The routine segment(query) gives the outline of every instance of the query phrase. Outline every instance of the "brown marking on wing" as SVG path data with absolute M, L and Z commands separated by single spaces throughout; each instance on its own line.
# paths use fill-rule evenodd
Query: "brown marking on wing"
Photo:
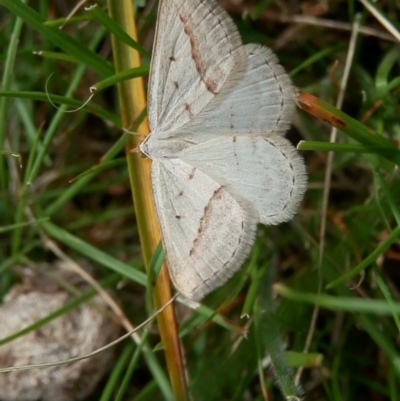
M 180 197 L 184 196 L 183 195 L 183 191 L 180 191 L 178 195 Z
M 223 265 L 222 268 L 214 272 L 211 276 L 206 279 L 198 286 L 193 290 L 193 293 L 196 292 L 197 288 L 205 285 L 209 281 L 215 280 L 215 277 L 221 275 L 225 268 L 235 256 L 238 251 L 243 238 L 244 228 L 245 230 L 245 223 L 243 219 L 241 222 L 241 231 L 237 241 L 237 245 L 233 251 L 231 255 Z M 204 233 L 205 229 L 207 214 L 211 213 L 210 208 L 212 211 L 212 206 L 211 202 L 215 199 L 221 198 L 222 194 L 223 186 L 222 186 L 216 190 L 213 195 L 210 199 L 209 204 L 205 208 L 205 213 L 202 219 L 201 218 L 201 223 L 200 227 L 198 231 L 198 237 L 194 240 L 193 247 L 190 252 L 190 257 L 195 251 L 195 247 L 201 236 Z M 204 226 L 202 229 L 202 224 Z
M 206 230 L 213 212 L 213 202 L 221 199 L 224 189 L 224 185 L 215 190 L 213 194 L 210 198 L 208 204 L 205 206 L 203 215 L 201 219 L 200 218 L 200 223 L 196 238 L 194 239 L 192 247 L 189 253 L 189 256 L 192 256 L 198 244 L 201 240 Z
M 196 171 L 196 168 L 193 168 L 189 175 L 189 180 L 193 179 L 194 175 Z
M 173 83 L 176 89 L 180 88 L 179 87 L 179 83 L 176 81 L 173 82 Z
M 236 145 L 232 145 L 234 146 L 234 158 L 236 162 L 237 167 L 239 165 L 239 161 L 237 155 L 236 149 Z M 237 135 L 233 136 L 233 138 L 232 142 L 235 144 L 237 141 L 237 136 L 235 136 Z
M 185 110 L 188 111 L 190 119 L 193 119 L 194 118 L 194 114 L 189 103 L 186 103 L 185 106 Z
M 192 59 L 193 59 L 198 73 L 201 79 L 204 83 L 208 91 L 214 94 L 218 93 L 218 84 L 214 81 L 206 76 L 207 67 L 201 54 L 199 44 L 199 40 L 196 36 L 189 22 L 189 16 L 180 13 L 179 16 L 180 19 L 184 25 L 184 32 L 188 35 L 192 51 Z
M 174 56 L 170 56 L 169 59 L 171 61 L 176 61 L 176 58 Z

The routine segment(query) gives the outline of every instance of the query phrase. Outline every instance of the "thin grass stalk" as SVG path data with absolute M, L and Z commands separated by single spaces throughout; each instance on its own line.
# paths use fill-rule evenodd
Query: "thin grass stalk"
M 126 152 L 136 216 L 146 269 L 149 269 L 150 260 L 160 241 L 160 232 L 153 201 L 150 174 L 151 161 L 131 152 L 149 132 L 148 123 L 146 119 L 137 129 L 139 135 L 134 136 L 126 148 Z M 186 380 L 185 367 L 182 355 L 177 324 L 173 304 L 157 317 L 161 338 L 163 344 L 171 382 L 176 401 L 189 400 Z M 128 129 L 139 116 L 146 104 L 143 79 L 137 78 L 119 84 L 119 97 L 123 126 Z M 131 0 L 108 0 L 108 8 L 111 16 L 124 31 L 137 41 L 137 34 L 133 4 Z M 116 73 L 140 66 L 140 57 L 138 52 L 117 40 L 113 36 L 113 48 Z M 157 309 L 164 305 L 172 297 L 172 292 L 167 269 L 164 264 L 154 289 L 154 302 Z

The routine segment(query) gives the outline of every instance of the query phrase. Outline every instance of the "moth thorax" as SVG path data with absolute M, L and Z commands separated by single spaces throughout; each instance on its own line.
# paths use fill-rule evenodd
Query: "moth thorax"
M 153 131 L 140 145 L 140 151 L 151 159 L 172 158 L 178 154 L 182 150 L 188 146 L 188 143 L 180 139 L 171 137 L 167 135 L 160 137 Z

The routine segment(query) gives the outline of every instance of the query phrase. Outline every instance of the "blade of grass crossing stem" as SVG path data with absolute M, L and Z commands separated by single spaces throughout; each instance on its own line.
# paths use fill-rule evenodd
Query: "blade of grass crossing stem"
M 164 263 L 165 259 L 165 254 L 163 246 L 161 240 L 155 251 L 150 262 L 149 267 L 147 274 L 148 286 L 147 285 L 148 290 L 146 294 L 146 301 L 147 309 L 149 312 L 152 310 L 153 300 L 153 290 L 155 286 L 156 282 Z

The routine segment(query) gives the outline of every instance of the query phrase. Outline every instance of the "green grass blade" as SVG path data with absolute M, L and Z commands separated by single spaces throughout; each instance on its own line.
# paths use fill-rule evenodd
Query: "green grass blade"
M 138 43 L 134 40 L 124 31 L 116 24 L 114 20 L 109 17 L 109 16 L 102 8 L 95 4 L 87 10 L 96 20 L 103 24 L 103 26 L 107 28 L 107 30 L 117 37 L 117 38 L 133 48 L 143 55 L 149 58 L 151 57 L 151 54 Z
M 91 260 L 114 271 L 144 286 L 147 286 L 147 277 L 143 272 L 139 271 L 132 266 L 126 264 L 114 258 L 110 255 L 96 248 L 48 221 L 46 221 L 41 223 L 41 227 L 46 231 L 48 235 L 74 250 L 85 256 Z
M 27 24 L 31 26 L 36 30 L 66 53 L 81 61 L 86 66 L 92 69 L 104 77 L 111 76 L 114 72 L 112 65 L 105 61 L 102 57 L 91 51 L 86 47 L 82 45 L 79 41 L 75 40 L 61 30 L 47 25 L 45 25 L 45 19 L 37 12 L 20 1 L 10 0 L 0 0 L 0 5 L 1 5 L 9 9 L 12 13 L 16 15 Z

